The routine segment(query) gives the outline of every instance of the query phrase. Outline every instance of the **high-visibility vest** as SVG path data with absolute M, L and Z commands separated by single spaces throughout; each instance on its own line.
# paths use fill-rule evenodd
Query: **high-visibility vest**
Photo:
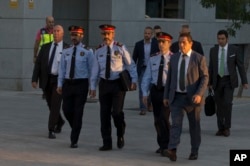
M 41 41 L 40 39 L 39 49 L 40 51 L 40 49 L 42 46 L 42 45 L 52 42 L 54 40 L 53 35 L 54 34 L 50 34 L 47 30 L 46 28 L 42 28 L 41 30 L 40 28 Z

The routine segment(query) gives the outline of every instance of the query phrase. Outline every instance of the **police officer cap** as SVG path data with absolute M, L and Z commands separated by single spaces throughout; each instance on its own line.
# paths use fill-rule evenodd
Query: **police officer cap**
M 71 25 L 73 26 L 69 26 L 68 31 L 69 29 L 70 33 L 79 33 L 83 34 L 84 32 L 84 28 L 80 26 Z
M 156 35 L 158 40 L 166 40 L 170 41 L 174 38 L 169 34 L 164 32 L 158 32 Z
M 100 25 L 99 28 L 104 31 L 110 31 L 115 30 L 116 27 L 112 25 L 108 24 L 102 24 L 104 25 Z

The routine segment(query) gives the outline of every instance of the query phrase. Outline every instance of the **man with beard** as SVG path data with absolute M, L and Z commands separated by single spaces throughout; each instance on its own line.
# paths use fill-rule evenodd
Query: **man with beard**
M 153 29 L 150 27 L 145 27 L 144 32 L 144 39 L 137 42 L 136 42 L 133 53 L 133 59 L 137 66 L 138 81 L 139 93 L 139 103 L 140 115 L 144 115 L 146 114 L 146 110 L 151 111 L 152 111 L 152 108 L 150 96 L 148 99 L 148 105 L 145 105 L 142 100 L 142 95 L 141 84 L 144 73 L 147 66 L 148 61 L 151 55 L 159 51 L 158 44 L 156 39 L 152 38 L 153 33 Z
M 69 123 L 71 127 L 71 143 L 70 148 L 77 148 L 77 145 L 82 125 L 82 119 L 84 106 L 86 102 L 88 93 L 89 81 L 90 74 L 93 60 L 93 55 L 92 51 L 87 50 L 81 42 L 84 36 L 84 29 L 79 26 L 70 26 L 69 29 L 73 45 L 67 49 L 64 50 L 61 59 L 59 74 L 58 80 L 58 84 L 57 93 L 62 94 L 63 100 L 63 108 L 64 114 Z
M 101 127 L 101 132 L 103 140 L 103 145 L 98 150 L 103 151 L 112 150 L 111 123 L 111 114 L 114 120 L 114 124 L 117 130 L 117 146 L 119 149 L 123 148 L 124 144 L 125 123 L 124 116 L 123 108 L 125 96 L 126 92 L 121 89 L 121 83 L 119 77 L 119 73 L 126 69 L 129 70 L 130 75 L 132 79 L 131 89 L 136 90 L 137 75 L 136 68 L 134 63 L 126 47 L 120 43 L 114 40 L 115 34 L 115 26 L 106 24 L 104 25 L 100 25 L 101 33 L 104 42 L 96 49 L 91 78 L 91 85 L 90 96 L 95 98 L 96 94 L 96 88 L 97 80 L 99 80 L 99 95 L 100 105 Z

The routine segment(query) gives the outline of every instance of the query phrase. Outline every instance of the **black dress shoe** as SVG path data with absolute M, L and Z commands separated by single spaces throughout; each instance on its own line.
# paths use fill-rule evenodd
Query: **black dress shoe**
M 164 150 L 162 153 L 162 155 L 167 157 L 172 161 L 176 161 L 177 159 L 176 150 L 174 149 L 172 150 Z
M 56 137 L 54 132 L 53 131 L 49 131 L 49 133 L 48 138 L 51 139 L 55 139 Z
M 117 147 L 120 149 L 124 147 L 124 138 L 122 137 L 118 137 L 117 140 Z
M 65 123 L 64 119 L 60 124 L 57 125 L 55 129 L 55 133 L 61 133 L 62 127 Z
M 78 148 L 78 147 L 77 143 L 71 143 L 70 148 Z
M 98 149 L 101 151 L 107 151 L 112 150 L 112 146 L 103 145 L 103 146 Z
M 140 115 L 146 115 L 146 111 L 145 110 L 141 110 L 139 114 Z
M 198 158 L 198 154 L 191 153 L 189 157 L 189 160 L 197 160 Z
M 154 152 L 157 153 L 162 153 L 162 150 L 163 149 L 159 148 Z
M 215 135 L 218 136 L 223 136 L 223 132 L 224 130 L 223 129 L 219 129 L 216 133 Z
M 226 137 L 230 136 L 230 130 L 229 129 L 225 129 L 223 132 L 223 135 Z

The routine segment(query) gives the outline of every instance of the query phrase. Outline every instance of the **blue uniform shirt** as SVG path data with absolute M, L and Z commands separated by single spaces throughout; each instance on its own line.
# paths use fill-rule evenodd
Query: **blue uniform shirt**
M 85 46 L 81 43 L 80 43 L 76 46 L 75 65 L 74 79 L 90 78 L 91 70 L 91 68 L 93 64 L 94 55 L 92 50 L 88 50 L 83 47 Z M 65 79 L 69 79 L 69 77 L 71 62 L 73 52 L 74 46 L 75 45 L 63 50 L 60 63 L 59 70 L 58 83 L 58 87 L 62 87 L 63 81 Z
M 128 51 L 126 47 L 118 42 L 114 41 L 113 41 L 110 46 L 111 50 L 111 61 L 110 76 L 109 80 L 114 80 L 119 78 L 119 73 L 126 69 L 128 70 L 132 79 L 132 82 L 136 83 L 138 78 L 137 77 L 136 65 L 135 64 Z M 95 90 L 96 89 L 97 81 L 99 78 L 107 79 L 105 77 L 106 66 L 107 50 L 107 45 L 103 44 L 102 43 L 95 51 L 95 57 L 94 59 L 91 77 L 90 83 L 91 81 L 91 90 Z
M 157 85 L 158 75 L 161 58 L 162 54 L 159 52 L 151 56 L 149 60 L 144 74 L 142 79 L 141 88 L 143 96 L 148 96 L 148 92 L 151 84 Z M 173 54 L 170 52 L 168 53 L 163 55 L 164 57 L 164 65 L 162 79 L 162 85 L 165 86 L 166 81 L 167 77 L 168 67 L 170 59 L 170 56 Z

